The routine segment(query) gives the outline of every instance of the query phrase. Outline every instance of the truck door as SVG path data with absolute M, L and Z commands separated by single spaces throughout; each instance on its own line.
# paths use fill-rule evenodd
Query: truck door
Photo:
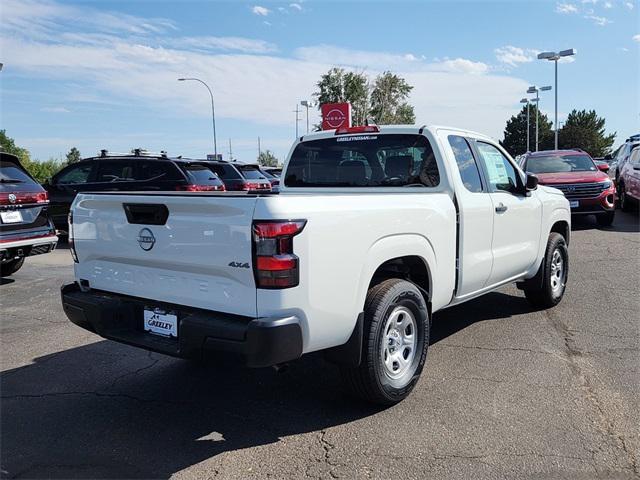
M 459 176 L 454 173 L 454 179 L 458 217 L 458 272 L 456 296 L 461 297 L 483 289 L 489 279 L 493 262 L 492 242 L 494 215 L 493 205 L 487 183 L 482 177 L 481 172 L 471 146 L 473 140 L 467 139 L 459 135 L 450 134 L 446 138 L 445 146 L 447 142 L 456 164 Z
M 537 257 L 542 218 L 542 204 L 535 195 L 525 195 L 522 175 L 515 165 L 496 145 L 484 141 L 476 140 L 475 147 L 488 184 L 494 211 L 492 245 L 493 265 L 487 286 L 496 284 L 523 273 L 530 269 Z

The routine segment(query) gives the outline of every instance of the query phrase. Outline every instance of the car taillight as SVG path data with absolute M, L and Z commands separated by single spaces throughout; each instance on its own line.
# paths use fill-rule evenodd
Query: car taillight
M 362 133 L 379 133 L 379 127 L 374 125 L 369 126 L 343 127 L 336 130 L 335 135 L 359 134 Z
M 252 230 L 254 251 L 254 272 L 257 288 L 277 289 L 294 287 L 299 284 L 299 258 L 293 254 L 293 237 L 300 233 L 306 224 L 306 220 L 279 221 L 254 221 Z
M 75 246 L 73 231 L 73 213 L 71 210 L 68 215 L 68 229 L 69 227 L 68 235 L 68 244 L 71 255 L 75 263 L 79 263 L 76 251 Z
M 189 191 L 193 192 L 208 191 L 225 191 L 225 185 L 197 185 L 191 184 L 189 185 L 180 185 L 176 187 L 176 190 L 181 191 Z
M 26 192 L 6 193 L 4 192 L 0 193 L 0 205 L 11 205 L 34 204 L 34 203 L 39 204 L 49 203 L 48 194 L 45 190 L 41 192 Z

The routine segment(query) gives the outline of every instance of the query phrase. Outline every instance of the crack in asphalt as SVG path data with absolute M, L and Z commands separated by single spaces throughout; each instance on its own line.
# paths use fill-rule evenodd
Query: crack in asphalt
M 540 350 L 536 350 L 524 348 L 512 347 L 491 347 L 475 346 L 461 345 L 446 343 L 441 342 L 437 345 L 452 348 L 457 348 L 477 350 L 496 351 L 506 351 L 525 352 L 542 354 L 551 355 L 557 355 L 556 352 Z
M 117 383 L 124 378 L 130 376 L 134 376 L 144 371 L 152 368 L 160 362 L 160 359 L 153 359 L 152 354 L 154 353 L 148 350 L 147 357 L 153 361 L 149 364 L 134 371 L 127 372 L 123 374 L 116 377 L 112 382 L 108 388 L 110 389 L 114 388 Z
M 578 380 L 585 394 L 585 398 L 591 403 L 598 413 L 598 423 L 601 433 L 615 440 L 615 444 L 617 448 L 623 451 L 635 476 L 640 478 L 640 471 L 637 460 L 633 451 L 627 447 L 626 441 L 623 435 L 616 432 L 614 423 L 608 416 L 603 407 L 602 403 L 595 390 L 590 379 L 576 360 L 584 354 L 575 344 L 573 337 L 573 331 L 568 328 L 561 320 L 557 318 L 548 310 L 544 310 L 543 313 L 551 325 L 563 338 L 568 364 L 574 377 Z

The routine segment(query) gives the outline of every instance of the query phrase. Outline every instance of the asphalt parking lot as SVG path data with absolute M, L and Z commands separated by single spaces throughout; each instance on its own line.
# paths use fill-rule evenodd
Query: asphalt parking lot
M 29 259 L 21 271 L 0 285 L 1 313 L 0 325 L 1 357 L 0 447 L 2 478 L 360 478 L 640 478 L 640 242 L 638 214 L 619 214 L 609 229 L 599 229 L 591 219 L 574 223 L 569 284 L 563 303 L 551 311 L 533 311 L 513 286 L 436 315 L 427 365 L 415 392 L 405 402 L 388 409 L 372 408 L 342 394 L 336 369 L 316 355 L 303 358 L 281 374 L 272 369 L 246 370 L 226 361 L 202 366 L 106 341 L 67 322 L 59 302 L 59 285 L 72 279 L 71 257 L 64 246 L 52 254 Z

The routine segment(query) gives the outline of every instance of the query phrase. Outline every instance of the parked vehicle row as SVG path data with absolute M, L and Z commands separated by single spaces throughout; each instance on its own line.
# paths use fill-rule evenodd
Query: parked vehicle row
M 201 160 L 167 156 L 164 152 L 153 154 L 136 149 L 132 154 L 110 154 L 104 149 L 99 156 L 87 158 L 68 166 L 59 172 L 45 185 L 51 202 L 50 211 L 56 229 L 67 232 L 67 218 L 70 206 L 78 193 L 90 191 L 217 191 L 251 191 L 268 192 L 272 191 L 272 183 L 258 165 L 249 165 L 217 161 Z M 274 179 L 276 190 L 278 181 Z

